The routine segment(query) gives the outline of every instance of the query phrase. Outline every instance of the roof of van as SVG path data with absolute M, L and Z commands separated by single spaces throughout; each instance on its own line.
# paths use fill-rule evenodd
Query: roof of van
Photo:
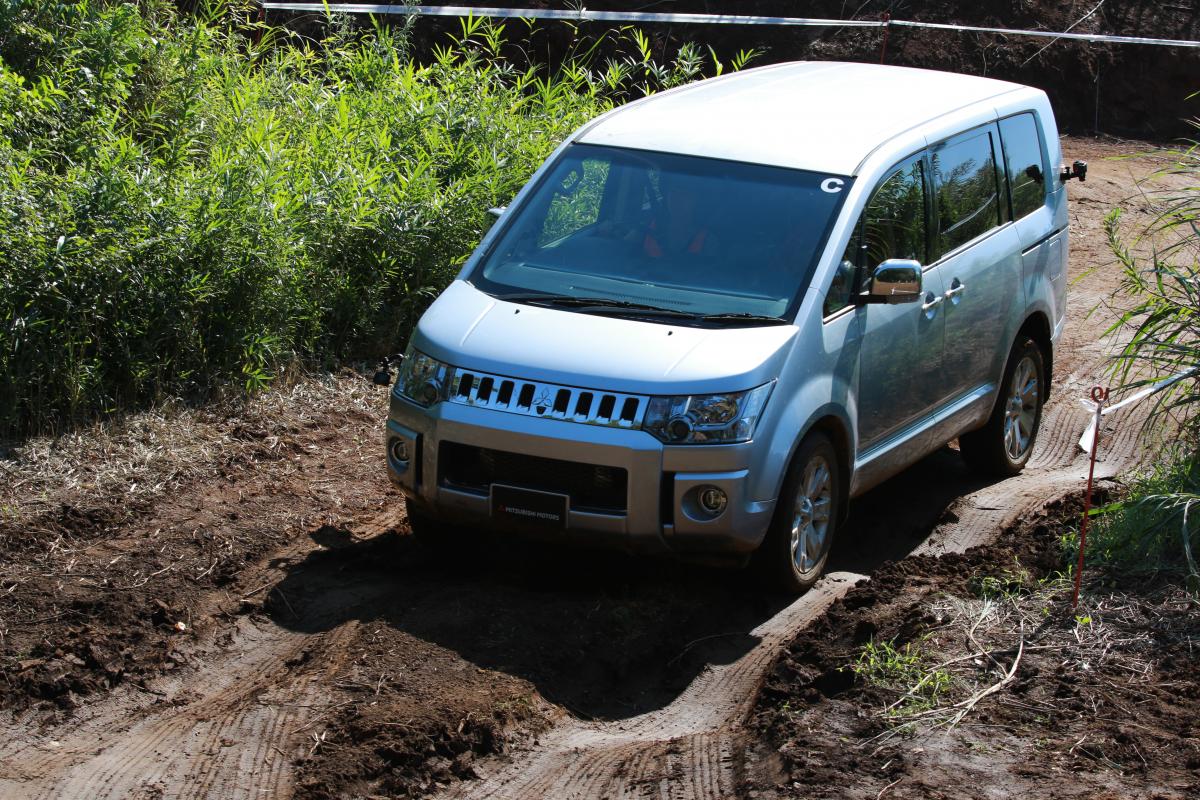
M 880 143 L 948 113 L 1025 87 L 1018 84 L 954 73 L 881 65 L 828 62 L 794 62 L 749 70 L 697 83 L 636 102 L 607 115 L 581 134 L 580 142 L 767 164 L 849 176 Z

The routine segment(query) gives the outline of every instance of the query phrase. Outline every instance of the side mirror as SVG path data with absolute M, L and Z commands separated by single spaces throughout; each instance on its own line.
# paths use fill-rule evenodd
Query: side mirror
M 919 301 L 922 297 L 922 265 L 915 260 L 901 259 L 887 259 L 876 268 L 871 278 L 867 292 L 856 297 L 858 304 L 899 304 Z

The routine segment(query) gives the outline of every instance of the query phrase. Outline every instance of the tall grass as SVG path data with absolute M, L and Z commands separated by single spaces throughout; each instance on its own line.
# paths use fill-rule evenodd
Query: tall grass
M 1197 555 L 1200 551 L 1200 144 L 1193 144 L 1166 173 L 1187 177 L 1187 188 L 1157 196 L 1162 211 L 1142 237 L 1153 245 L 1147 257 L 1136 257 L 1119 234 L 1119 212 L 1112 213 L 1105 223 L 1109 241 L 1123 271 L 1122 291 L 1135 302 L 1109 330 L 1128 332 L 1128 342 L 1113 362 L 1112 375 L 1126 390 L 1151 384 L 1179 375 L 1186 376 L 1157 395 L 1156 421 L 1164 422 L 1165 441 L 1156 464 L 1132 482 L 1128 497 L 1108 508 L 1097 524 L 1093 556 L 1099 560 L 1129 570 L 1181 570 L 1198 580 Z
M 300 44 L 248 23 L 247 9 L 223 4 L 201 18 L 181 18 L 164 2 L 0 0 L 0 426 L 0 435 L 54 426 L 171 397 L 202 399 L 228 385 L 253 390 L 269 383 L 281 363 L 297 357 L 325 364 L 395 348 L 431 297 L 448 281 L 479 239 L 487 208 L 506 202 L 568 132 L 621 99 L 691 79 L 710 63 L 687 47 L 668 65 L 655 64 L 643 36 L 624 30 L 630 56 L 597 64 L 586 43 L 557 70 L 519 69 L 505 59 L 502 29 L 474 19 L 425 65 L 409 59 L 405 26 L 362 31 L 330 19 L 328 39 Z

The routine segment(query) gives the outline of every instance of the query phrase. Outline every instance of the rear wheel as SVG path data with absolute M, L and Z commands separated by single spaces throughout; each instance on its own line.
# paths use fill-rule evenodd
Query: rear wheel
M 997 403 L 987 423 L 979 430 L 960 436 L 960 450 L 968 465 L 982 473 L 1004 477 L 1019 474 L 1031 456 L 1040 424 L 1045 394 L 1046 378 L 1042 350 L 1032 338 L 1023 338 L 1017 342 L 1009 358 Z
M 786 476 L 772 521 L 757 557 L 760 566 L 776 588 L 791 593 L 803 593 L 816 583 L 824 571 L 835 536 L 840 510 L 840 481 L 837 465 L 837 454 L 829 439 L 820 433 L 814 433 L 805 439 L 798 449 Z

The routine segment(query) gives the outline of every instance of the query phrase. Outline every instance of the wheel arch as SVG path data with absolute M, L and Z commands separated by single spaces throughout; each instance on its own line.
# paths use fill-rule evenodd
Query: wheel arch
M 789 468 L 801 444 L 813 433 L 821 433 L 832 443 L 837 458 L 839 497 L 839 523 L 843 521 L 848 513 L 850 484 L 852 476 L 853 452 L 852 440 L 847 422 L 837 414 L 828 412 L 816 416 L 802 431 L 792 445 L 788 460 Z
M 1049 321 L 1045 314 L 1040 311 L 1035 311 L 1026 318 L 1018 332 L 1017 337 L 1017 342 L 1024 336 L 1031 338 L 1037 345 L 1042 354 L 1045 380 L 1043 403 L 1050 398 L 1053 370 L 1053 354 L 1052 331 Z

